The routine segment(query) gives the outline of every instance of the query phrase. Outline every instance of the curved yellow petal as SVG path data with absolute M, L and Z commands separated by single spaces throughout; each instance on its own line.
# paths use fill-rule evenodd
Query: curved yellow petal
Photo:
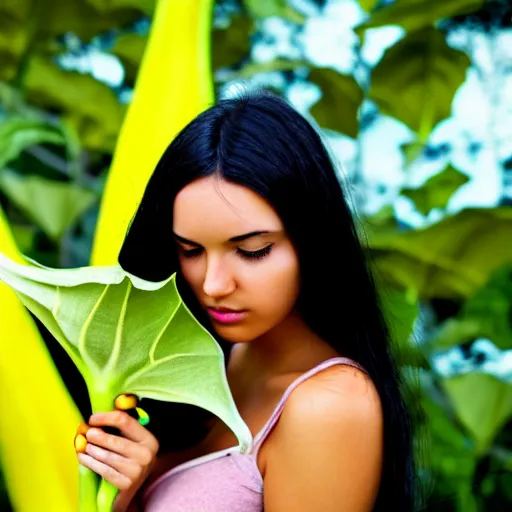
M 192 118 L 212 104 L 214 100 L 210 61 L 210 43 L 212 0 L 160 0 L 157 5 L 150 35 L 138 76 L 133 99 L 121 129 L 104 194 L 91 261 L 93 265 L 115 265 L 128 226 L 150 176 L 159 158 L 171 140 Z
M 70 397 L 35 325 L 16 295 L 7 285 L 0 282 L 0 460 L 11 502 L 16 512 L 53 511 L 67 511 L 78 510 L 78 468 L 72 441 L 77 426 L 81 418 L 77 409 Z M 22 263 L 21 258 L 3 215 L 0 210 L 0 251 Z

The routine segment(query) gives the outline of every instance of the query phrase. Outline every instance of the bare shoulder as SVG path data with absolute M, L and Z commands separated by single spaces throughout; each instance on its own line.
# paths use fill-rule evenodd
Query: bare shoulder
M 382 422 L 382 414 L 380 398 L 376 388 L 370 377 L 363 371 L 347 365 L 335 365 L 312 376 L 298 386 L 290 395 L 285 405 L 281 420 L 283 424 L 288 426 L 300 424 L 304 421 L 313 423 L 320 422 L 322 427 L 324 423 L 354 422 L 364 421 L 367 426 L 369 420 L 377 426 Z
M 380 397 L 371 379 L 362 371 L 353 367 L 337 365 L 319 372 L 297 386 L 286 401 L 281 418 L 276 428 L 268 454 L 264 481 L 265 489 L 265 508 L 268 512 L 319 510 L 325 511 L 346 510 L 366 512 L 372 509 L 378 490 L 381 476 L 383 452 L 383 421 Z

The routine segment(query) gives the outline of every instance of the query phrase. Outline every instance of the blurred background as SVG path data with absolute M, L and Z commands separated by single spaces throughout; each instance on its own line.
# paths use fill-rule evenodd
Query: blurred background
M 418 448 L 425 454 L 420 473 L 428 493 L 425 511 L 512 511 L 512 189 L 512 8 L 508 0 L 218 0 L 214 6 L 211 34 L 211 59 L 216 98 L 226 98 L 242 90 L 262 86 L 286 98 L 317 127 L 329 146 L 375 264 L 377 279 L 388 284 L 382 300 L 389 311 L 403 373 L 415 375 L 416 397 L 426 412 L 416 420 L 427 435 Z M 0 6 L 0 203 L 20 252 L 50 267 L 77 267 L 89 264 L 99 207 L 121 123 L 131 98 L 154 14 L 154 0 L 3 0 Z M 12 510 L 5 485 L 9 476 L 5 468 L 0 482 L 0 510 Z M 73 397 L 74 390 L 70 374 L 64 379 Z

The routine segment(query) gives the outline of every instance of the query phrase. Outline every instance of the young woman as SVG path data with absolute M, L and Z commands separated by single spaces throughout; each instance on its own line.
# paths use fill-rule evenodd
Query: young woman
M 374 285 L 344 196 L 326 149 L 310 124 L 282 100 L 264 93 L 220 102 L 194 119 L 167 148 L 149 182 L 118 259 L 126 270 L 149 280 L 161 281 L 176 271 L 180 293 L 192 312 L 225 348 L 227 379 L 236 404 L 256 440 L 251 454 L 237 453 L 235 435 L 216 417 L 204 422 L 206 436 L 184 450 L 162 451 L 165 434 L 155 435 L 120 411 L 91 416 L 89 426 L 118 428 L 124 437 L 111 435 L 96 427 L 89 431 L 87 454 L 79 456 L 81 462 L 121 489 L 114 510 L 241 512 L 314 512 L 412 511 L 414 507 L 414 470 L 411 426 Z

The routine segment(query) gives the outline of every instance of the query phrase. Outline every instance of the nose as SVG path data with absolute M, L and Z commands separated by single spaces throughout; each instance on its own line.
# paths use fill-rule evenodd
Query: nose
M 227 296 L 235 290 L 236 284 L 234 277 L 225 263 L 222 262 L 220 258 L 210 258 L 207 262 L 207 266 L 203 286 L 203 290 L 206 295 L 214 298 Z

